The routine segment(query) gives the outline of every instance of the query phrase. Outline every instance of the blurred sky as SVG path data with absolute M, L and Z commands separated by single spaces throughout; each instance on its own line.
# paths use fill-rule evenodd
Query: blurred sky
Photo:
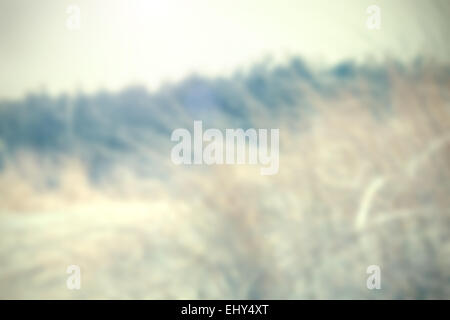
M 120 1 L 104 0 L 42 0 L 38 1 L 20 0 L 0 0 L 0 98 L 17 98 L 28 92 L 44 89 L 51 94 L 72 93 L 78 90 L 92 92 L 101 89 L 118 90 L 128 85 L 141 84 L 153 89 L 165 82 L 178 80 L 193 72 L 209 75 L 223 75 L 256 62 L 270 55 L 276 62 L 294 54 L 320 64 L 330 64 L 346 59 L 354 59 L 360 62 L 370 58 L 379 59 L 388 56 L 403 61 L 410 61 L 419 55 L 445 62 L 450 60 L 448 34 L 450 23 L 450 1 L 397 0 L 385 1 L 345 0 L 340 1 L 260 0 L 233 1 L 229 0 L 126 0 Z M 375 31 L 366 29 L 366 8 L 373 4 L 379 5 L 382 11 L 381 30 Z M 81 7 L 81 30 L 71 31 L 66 27 L 67 7 L 70 3 Z

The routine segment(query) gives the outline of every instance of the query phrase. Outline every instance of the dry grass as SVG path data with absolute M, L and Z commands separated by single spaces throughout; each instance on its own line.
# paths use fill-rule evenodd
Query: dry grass
M 65 182 L 56 190 L 40 189 L 34 185 L 46 168 L 31 156 L 27 160 L 31 167 L 28 174 L 20 176 L 25 165 L 11 165 L 0 177 L 0 202 L 4 212 L 0 218 L 0 297 L 5 298 L 227 298 L 233 299 L 324 298 L 446 298 L 450 298 L 450 196 L 450 118 L 449 79 L 437 79 L 440 70 L 430 66 L 417 77 L 392 69 L 390 76 L 390 107 L 374 104 L 381 115 L 374 114 L 368 95 L 370 83 L 358 81 L 359 95 L 343 88 L 335 97 L 321 95 L 310 88 L 308 95 L 314 103 L 315 112 L 304 118 L 300 107 L 280 116 L 280 172 L 273 176 L 260 176 L 258 168 L 247 166 L 171 167 L 170 179 L 164 181 L 143 179 L 127 170 L 117 172 L 109 186 L 91 186 L 80 164 L 71 160 L 57 172 Z M 65 267 L 76 263 L 82 267 L 82 290 L 70 291 L 65 288 Z M 380 265 L 382 272 L 382 290 L 369 291 L 366 287 L 366 267 L 373 264 Z M 270 123 L 270 118 L 260 113 L 254 115 L 262 123 Z

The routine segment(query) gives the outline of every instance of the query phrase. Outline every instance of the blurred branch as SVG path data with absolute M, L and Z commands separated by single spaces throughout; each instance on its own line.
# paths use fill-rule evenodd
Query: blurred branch
M 450 141 L 450 133 L 441 137 L 435 139 L 428 145 L 427 149 L 419 154 L 408 162 L 407 172 L 409 176 L 414 177 L 416 174 L 418 169 L 423 165 L 425 161 L 427 161 L 432 154 L 436 152 L 441 148 L 448 142 Z
M 385 184 L 387 180 L 385 177 L 376 177 L 370 182 L 365 191 L 359 207 L 355 222 L 355 226 L 357 230 L 361 230 L 365 225 L 367 221 L 370 210 L 374 199 L 377 193 Z

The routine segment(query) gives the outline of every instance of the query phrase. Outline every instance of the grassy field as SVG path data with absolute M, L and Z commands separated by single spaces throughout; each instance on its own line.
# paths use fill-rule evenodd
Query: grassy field
M 448 67 L 425 62 L 406 67 L 390 61 L 372 68 L 345 63 L 326 70 L 309 68 L 297 58 L 284 65 L 258 66 L 248 72 L 221 79 L 193 77 L 150 94 L 142 89 L 131 89 L 118 94 L 100 93 L 90 96 L 52 98 L 38 95 L 0 104 L 0 266 L 0 298 L 52 298 L 297 299 L 367 299 L 450 298 L 450 72 Z M 280 128 L 280 170 L 276 176 L 260 176 L 258 166 L 174 166 L 170 160 L 170 131 L 178 127 L 190 127 L 196 119 L 202 119 L 211 128 Z M 367 290 L 366 267 L 379 264 L 382 273 L 381 290 Z M 68 290 L 66 268 L 73 264 L 81 266 L 81 290 Z

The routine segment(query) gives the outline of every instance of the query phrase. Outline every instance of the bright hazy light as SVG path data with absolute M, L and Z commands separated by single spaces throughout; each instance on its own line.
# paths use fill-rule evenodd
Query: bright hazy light
M 372 2 L 349 0 L 336 2 L 279 0 L 275 1 L 247 0 L 243 1 L 207 0 L 124 0 L 120 1 L 92 0 L 62 1 L 55 0 L 31 1 L 19 0 L 0 3 L 0 69 L 0 98 L 19 97 L 30 90 L 35 91 L 43 87 L 52 94 L 81 90 L 91 92 L 101 89 L 118 90 L 130 84 L 142 84 L 154 89 L 164 82 L 178 80 L 193 72 L 209 75 L 225 75 L 269 56 L 279 60 L 295 54 L 318 63 L 335 63 L 344 59 L 363 60 L 369 58 L 381 59 L 387 55 L 406 62 L 420 55 L 448 61 L 449 53 L 445 35 L 449 24 L 445 17 L 450 5 L 445 1 L 374 1 L 382 10 L 381 30 L 371 31 L 366 28 L 367 8 Z M 81 12 L 81 30 L 69 31 L 66 26 L 67 15 L 66 10 L 69 4 L 79 5 Z

